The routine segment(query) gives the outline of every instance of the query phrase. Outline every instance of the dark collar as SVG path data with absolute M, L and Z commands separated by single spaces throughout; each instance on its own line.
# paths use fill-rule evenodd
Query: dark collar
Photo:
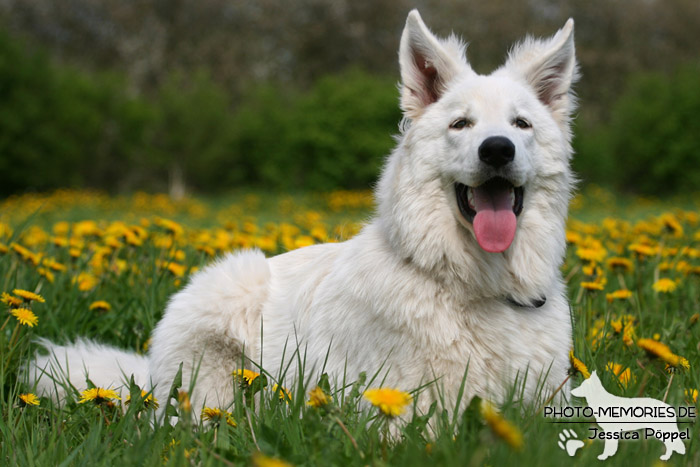
M 539 308 L 543 306 L 546 302 L 546 298 L 544 296 L 540 298 L 534 299 L 529 303 L 525 304 L 517 302 L 517 301 L 510 297 L 505 297 L 508 303 L 517 307 L 524 308 Z

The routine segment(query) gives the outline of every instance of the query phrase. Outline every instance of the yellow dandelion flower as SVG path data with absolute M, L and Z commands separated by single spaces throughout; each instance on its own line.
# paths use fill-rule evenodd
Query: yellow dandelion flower
M 5 292 L 2 292 L 2 294 L 0 298 L 0 302 L 4 303 L 10 307 L 18 307 L 22 305 L 23 304 L 23 300 L 19 297 L 15 297 Z
M 211 257 L 215 256 L 216 254 L 216 250 L 210 246 L 206 245 L 199 245 L 195 247 L 197 251 L 200 251 Z
M 692 325 L 696 323 L 700 320 L 700 313 L 694 313 L 689 319 L 689 323 Z
M 486 401 L 482 401 L 481 406 L 481 412 L 482 416 L 495 434 L 506 442 L 510 446 L 514 449 L 518 450 L 522 449 L 523 443 L 523 438 L 519 429 L 500 414 L 490 402 Z
M 576 251 L 576 255 L 583 260 L 593 262 L 602 262 L 608 252 L 604 248 L 600 247 L 579 247 Z
M 293 467 L 293 465 L 283 460 L 277 458 L 269 457 L 259 452 L 258 452 L 253 455 L 251 460 L 253 467 Z
M 254 223 L 249 221 L 245 221 L 247 222 L 244 222 L 242 228 L 243 232 L 250 234 L 256 234 L 258 230 L 258 226 Z
M 23 406 L 36 406 L 40 405 L 40 401 L 35 394 L 29 393 L 25 393 L 27 394 L 21 394 L 17 397 L 20 399 L 20 405 Z
M 293 237 L 299 235 L 300 231 L 299 227 L 295 225 L 287 223 L 282 223 L 279 227 L 282 236 Z
M 208 420 L 217 420 L 221 417 L 222 413 L 222 409 L 216 408 L 204 407 L 201 414 L 203 419 Z
M 171 262 L 167 264 L 167 270 L 176 277 L 183 277 L 185 274 L 186 270 L 186 266 L 177 263 Z
M 577 232 L 566 229 L 566 242 L 570 244 L 577 244 L 581 242 L 582 238 L 582 236 Z
M 635 329 L 633 324 L 633 320 L 628 320 L 625 324 L 623 331 L 623 338 L 622 336 L 623 341 L 628 347 L 633 345 L 636 334 L 635 333 Z
M 332 396 L 326 394 L 318 385 L 314 389 L 309 392 L 309 400 L 307 403 L 309 406 L 317 408 L 324 407 L 332 401 Z
M 26 308 L 16 308 L 10 310 L 10 313 L 18 320 L 21 325 L 26 325 L 30 327 L 33 327 L 38 324 L 38 317 L 30 310 Z
M 290 391 L 286 388 L 277 384 L 276 383 L 273 387 L 273 393 L 277 393 L 279 400 L 290 401 L 292 399 Z
M 231 374 L 238 378 L 242 382 L 249 386 L 253 384 L 254 380 L 260 376 L 260 373 L 255 372 L 247 369 L 237 369 Z
M 627 258 L 619 257 L 613 257 L 608 259 L 606 263 L 609 269 L 614 271 L 625 272 L 629 272 L 633 270 L 633 262 Z
M 625 289 L 621 289 L 610 293 L 606 294 L 606 300 L 611 303 L 615 300 L 624 300 L 628 299 L 632 296 L 632 292 L 629 290 Z
M 255 237 L 254 242 L 256 247 L 264 251 L 271 252 L 275 252 L 277 248 L 277 241 L 275 237 L 267 236 L 262 237 Z
M 74 278 L 73 282 L 78 284 L 78 289 L 81 291 L 87 291 L 91 290 L 96 287 L 99 283 L 99 279 L 91 273 L 86 272 L 82 272 L 78 274 L 77 278 Z
M 32 292 L 21 289 L 14 289 L 13 294 L 21 298 L 26 302 L 35 301 L 39 303 L 45 303 L 44 298 L 37 294 Z
M 123 234 L 125 239 L 126 243 L 131 246 L 138 247 L 143 245 L 143 242 L 142 237 L 140 237 L 135 233 L 131 230 L 125 230 Z
M 180 390 L 178 393 L 178 402 L 179 406 L 182 410 L 186 412 L 190 412 L 191 410 L 191 403 L 190 399 L 189 394 L 185 391 Z
M 661 216 L 661 221 L 667 231 L 671 233 L 674 237 L 678 238 L 682 237 L 684 232 L 682 227 L 680 223 L 673 214 L 668 213 Z
M 317 225 L 312 228 L 310 232 L 310 235 L 314 238 L 322 242 L 326 242 L 328 239 L 328 233 L 325 227 L 323 226 L 319 226 Z
M 688 274 L 692 271 L 692 265 L 686 261 L 682 260 L 681 260 L 677 262 L 675 266 L 675 270 L 679 272 L 687 275 Z
M 412 396 L 408 393 L 392 388 L 373 388 L 365 391 L 364 396 L 369 402 L 380 409 L 386 416 L 395 417 L 401 415 L 404 411 L 406 407 L 412 400 Z
M 667 278 L 661 278 L 653 284 L 652 288 L 657 292 L 662 293 L 671 293 L 677 288 L 678 284 L 674 280 Z
M 603 273 L 602 269 L 596 264 L 594 263 L 590 263 L 592 264 L 584 265 L 582 268 L 583 273 L 587 276 L 596 277 L 600 277 L 604 274 Z
M 628 250 L 636 253 L 638 258 L 641 259 L 647 257 L 653 256 L 657 254 L 658 250 L 657 248 L 644 244 L 637 243 L 633 243 L 628 246 Z
M 698 389 L 687 389 L 683 392 L 685 396 L 688 401 L 693 403 L 697 403 L 698 395 Z
M 144 390 L 141 390 L 141 396 L 143 400 L 143 404 L 145 408 L 152 408 L 156 409 L 159 407 L 159 403 L 157 399 L 153 396 L 152 392 L 150 393 Z M 129 394 L 125 402 L 127 405 L 131 403 L 131 397 Z
M 308 246 L 315 244 L 315 240 L 311 237 L 306 235 L 301 235 L 303 236 L 298 236 L 294 241 L 294 248 L 300 248 Z
M 590 377 L 590 373 L 586 365 L 582 361 L 575 357 L 573 350 L 570 350 L 569 357 L 572 368 L 577 372 L 578 372 L 586 379 Z
M 97 236 L 102 235 L 102 232 L 95 221 L 91 220 L 85 220 L 75 223 L 73 226 L 73 233 L 76 237 Z
M 115 237 L 111 236 L 104 238 L 105 245 L 113 249 L 119 249 L 123 246 L 121 242 Z
M 183 227 L 174 221 L 168 219 L 162 218 L 157 218 L 154 220 L 154 224 L 166 230 L 170 234 L 174 236 L 178 236 L 182 235 L 184 231 Z
M 111 310 L 111 306 L 108 302 L 100 300 L 99 300 L 90 304 L 89 309 L 91 311 L 109 311 Z
M 39 265 L 41 258 L 41 254 L 35 253 L 23 246 L 16 243 L 11 243 L 10 248 L 16 253 L 25 261 L 35 266 Z
M 631 372 L 630 368 L 623 367 L 622 365 L 614 362 L 609 362 L 606 366 L 606 371 L 611 371 L 614 375 L 618 377 L 618 379 L 623 386 L 627 386 L 627 385 L 630 380 L 631 376 Z
M 210 421 L 215 424 L 219 423 L 224 419 L 229 426 L 236 427 L 237 425 L 231 413 L 217 408 L 204 407 L 201 414 L 203 420 Z
M 173 255 L 173 258 L 176 260 L 181 262 L 185 260 L 186 258 L 186 253 L 182 250 L 176 250 Z
M 605 321 L 602 319 L 598 319 L 594 321 L 594 322 L 589 331 L 587 338 L 591 344 L 592 348 L 596 349 L 600 342 L 600 339 L 603 338 L 604 334 Z
M 621 333 L 623 328 L 622 320 L 612 320 L 610 323 L 611 328 L 616 332 L 614 333 Z
M 683 357 L 673 355 L 678 359 L 676 364 L 666 363 L 664 368 L 667 373 L 674 373 L 679 368 L 685 370 L 689 370 L 690 366 L 689 361 Z
M 47 279 L 49 283 L 53 283 L 55 279 L 55 276 L 48 268 L 40 267 L 38 269 L 37 267 L 37 272 L 43 277 Z
M 53 237 L 52 236 L 51 241 L 54 245 L 58 247 L 63 248 L 67 247 L 69 244 L 69 240 L 65 237 Z
M 9 252 L 9 248 L 6 244 L 0 243 L 0 254 L 5 254 Z
M 119 395 L 115 391 L 110 389 L 96 388 L 91 388 L 81 392 L 81 398 L 78 403 L 92 402 L 97 405 L 110 402 L 113 400 L 120 400 Z
M 591 291 L 600 291 L 604 290 L 606 284 L 601 281 L 584 281 L 580 283 L 580 286 L 584 289 Z
M 637 341 L 637 345 L 649 354 L 657 357 L 665 362 L 669 365 L 675 367 L 681 367 L 688 370 L 690 366 L 688 360 L 673 353 L 667 345 L 661 342 L 652 339 L 642 338 Z

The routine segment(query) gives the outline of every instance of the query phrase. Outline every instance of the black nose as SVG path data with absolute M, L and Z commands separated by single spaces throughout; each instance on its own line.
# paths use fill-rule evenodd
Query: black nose
M 508 138 L 501 136 L 493 136 L 485 139 L 480 146 L 478 150 L 479 159 L 485 163 L 495 168 L 501 167 L 507 164 L 513 160 L 515 155 L 515 146 Z

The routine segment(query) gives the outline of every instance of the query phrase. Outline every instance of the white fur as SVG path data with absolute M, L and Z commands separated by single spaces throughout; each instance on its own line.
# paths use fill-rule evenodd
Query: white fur
M 565 380 L 572 339 L 569 309 L 560 270 L 565 250 L 564 228 L 572 181 L 569 119 L 574 106 L 570 86 L 576 77 L 572 21 L 550 40 L 528 40 L 514 50 L 505 66 L 485 77 L 474 73 L 464 57 L 464 46 L 453 38 L 443 41 L 430 34 L 416 11 L 410 12 L 401 42 L 402 105 L 406 120 L 397 147 L 389 157 L 376 190 L 377 216 L 355 237 L 343 243 L 312 246 L 267 259 L 257 250 L 230 254 L 195 275 L 186 288 L 174 296 L 154 332 L 148 359 L 148 376 L 155 385 L 156 397 L 165 397 L 181 362 L 186 387 L 192 374 L 199 371 L 192 399 L 193 405 L 226 405 L 231 402 L 231 371 L 241 366 L 243 350 L 253 370 L 259 364 L 274 377 L 285 373 L 285 384 L 290 387 L 298 374 L 296 350 L 301 351 L 306 377 L 316 377 L 322 368 L 335 379 L 352 381 L 362 371 L 381 374 L 385 385 L 410 390 L 436 378 L 448 405 L 453 403 L 468 365 L 465 401 L 474 396 L 502 398 L 516 379 L 525 380 L 524 393 L 529 400 L 536 396 L 538 383 L 549 394 Z M 477 151 L 482 140 L 493 135 L 507 136 L 517 148 L 510 175 L 525 191 L 524 207 L 512 245 L 504 253 L 487 253 L 477 244 L 471 224 L 459 214 L 453 182 L 475 186 L 494 175 L 478 161 Z M 72 367 L 87 365 L 92 380 L 99 385 L 115 382 L 115 364 L 129 374 L 121 362 L 123 353 L 113 352 L 112 362 L 98 363 L 83 355 L 68 355 Z M 451 123 L 462 116 L 473 120 L 473 127 L 459 131 L 449 129 Z M 524 304 L 543 296 L 547 303 L 539 309 L 511 305 L 507 297 Z M 514 117 L 525 117 L 534 127 L 526 131 L 512 125 Z M 435 390 L 420 396 L 419 407 L 427 407 L 435 396 Z M 48 389 L 46 378 L 32 378 L 42 392 Z M 69 380 L 79 388 L 84 381 L 72 373 Z M 46 362 L 41 357 L 32 364 L 41 367 Z M 53 353 L 66 348 L 46 345 Z
M 39 393 L 59 402 L 64 401 L 68 393 L 77 396 L 76 390 L 86 390 L 88 379 L 100 387 L 115 389 L 123 400 L 129 393 L 128 379 L 133 375 L 135 383 L 145 389 L 149 384 L 148 360 L 146 357 L 105 345 L 81 339 L 68 346 L 56 345 L 42 338 L 39 343 L 51 351 L 48 355 L 37 355 L 27 370 L 30 381 L 39 381 Z

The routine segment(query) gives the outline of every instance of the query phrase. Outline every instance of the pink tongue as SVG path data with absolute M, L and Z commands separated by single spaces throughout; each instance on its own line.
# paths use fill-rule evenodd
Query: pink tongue
M 474 189 L 474 205 L 477 213 L 473 221 L 474 232 L 481 248 L 488 252 L 503 252 L 512 244 L 516 229 L 516 217 L 513 211 L 510 193 L 509 189 L 487 189 L 479 187 Z

